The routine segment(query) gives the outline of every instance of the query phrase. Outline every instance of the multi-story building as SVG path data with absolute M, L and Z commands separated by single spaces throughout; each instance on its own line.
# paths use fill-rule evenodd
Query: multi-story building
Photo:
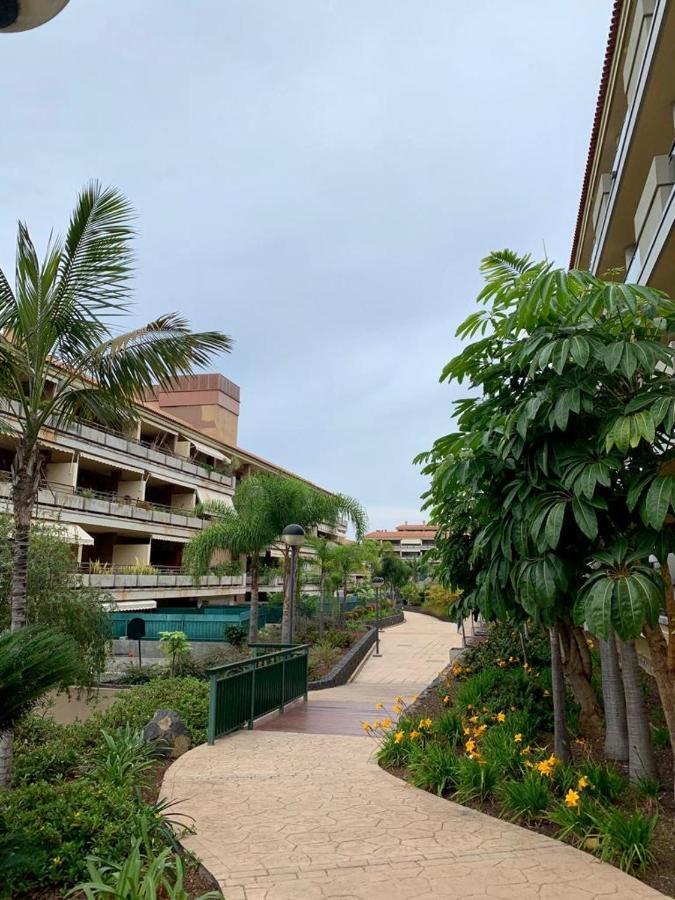
M 570 263 L 571 267 L 587 269 L 596 274 L 654 287 L 675 295 L 675 4 L 671 0 L 615 0 L 591 139 Z
M 43 431 L 40 442 L 43 455 L 42 477 L 34 520 L 56 527 L 73 546 L 84 583 L 109 589 L 117 604 L 138 608 L 171 605 L 191 605 L 208 599 L 210 603 L 242 602 L 246 597 L 247 577 L 243 561 L 228 561 L 226 557 L 197 583 L 181 566 L 185 545 L 210 519 L 194 509 L 205 500 L 231 503 L 237 480 L 255 472 L 292 474 L 236 446 L 240 388 L 220 375 L 200 375 L 179 380 L 173 393 L 157 392 L 138 408 L 138 419 L 126 434 L 89 422 L 80 422 L 64 428 Z M 10 511 L 10 469 L 15 440 L 7 433 L 0 435 L 0 508 Z M 339 541 L 347 530 L 344 522 L 319 527 L 316 532 Z M 264 586 L 279 591 L 281 583 L 271 567 Z M 5 402 L 1 413 L 11 421 L 16 410 Z M 281 547 L 269 548 L 269 562 L 282 555 Z
M 390 544 L 392 549 L 401 559 L 410 561 L 416 559 L 434 548 L 437 529 L 433 526 L 425 524 L 411 524 L 405 523 L 396 526 L 395 530 L 379 530 L 368 533 L 366 539 Z

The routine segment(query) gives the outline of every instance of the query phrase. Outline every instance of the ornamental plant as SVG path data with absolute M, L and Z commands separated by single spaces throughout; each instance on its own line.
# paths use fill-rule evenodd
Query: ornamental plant
M 673 353 L 667 338 L 675 326 L 675 304 L 654 289 L 602 280 L 586 272 L 560 270 L 505 251 L 488 256 L 481 267 L 487 281 L 477 301 L 483 308 L 471 314 L 457 331 L 459 336 L 473 341 L 443 369 L 441 380 L 467 384 L 469 396 L 456 402 L 457 431 L 438 439 L 431 450 L 418 457 L 432 483 L 425 502 L 438 529 L 437 552 L 441 577 L 464 590 L 456 616 L 478 609 L 487 620 L 533 621 L 549 629 L 557 756 L 569 757 L 563 671 L 581 709 L 582 724 L 590 733 L 601 728 L 600 709 L 591 685 L 592 659 L 582 628 L 588 622 L 606 642 L 606 656 L 621 656 L 622 696 L 615 678 L 606 685 L 613 694 L 605 705 L 609 717 L 622 712 L 630 730 L 631 773 L 634 778 L 652 774 L 648 729 L 637 684 L 634 638 L 643 630 L 648 639 L 671 739 L 675 743 L 675 654 L 671 660 L 657 622 L 659 604 L 664 602 L 675 631 L 675 612 L 666 561 L 674 540 L 666 519 L 675 509 L 675 481 Z M 648 567 L 650 553 L 660 560 L 660 572 Z

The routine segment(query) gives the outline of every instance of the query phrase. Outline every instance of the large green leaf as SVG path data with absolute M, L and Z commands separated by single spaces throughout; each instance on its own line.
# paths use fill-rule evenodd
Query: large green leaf
M 675 475 L 656 475 L 651 483 L 646 495 L 644 503 L 644 522 L 656 530 L 660 530 L 670 507 L 675 498 Z
M 544 532 L 546 544 L 553 550 L 557 548 L 559 541 L 565 513 L 566 505 L 566 501 L 560 501 L 551 507 L 550 511 L 546 519 L 546 523 Z
M 624 640 L 632 640 L 640 634 L 646 615 L 643 591 L 635 581 L 633 575 L 624 575 L 615 579 L 614 596 L 614 601 L 612 605 L 612 623 L 618 635 Z
M 602 637 L 607 637 L 611 628 L 612 618 L 612 600 L 614 589 L 614 581 L 608 577 L 600 579 L 594 583 L 590 589 L 584 592 L 585 604 L 585 620 L 591 632 Z
M 575 520 L 579 528 L 589 540 L 595 540 L 598 533 L 598 525 L 597 516 L 595 510 L 588 502 L 577 497 L 572 499 L 572 509 Z

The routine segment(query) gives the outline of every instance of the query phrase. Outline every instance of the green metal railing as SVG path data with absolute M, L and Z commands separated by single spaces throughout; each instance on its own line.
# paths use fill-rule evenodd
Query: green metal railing
M 208 732 L 208 743 L 213 744 L 216 738 L 247 725 L 252 729 L 255 719 L 275 710 L 283 711 L 286 704 L 301 697 L 307 700 L 308 670 L 308 645 L 297 645 L 232 663 L 209 668 L 210 682 Z

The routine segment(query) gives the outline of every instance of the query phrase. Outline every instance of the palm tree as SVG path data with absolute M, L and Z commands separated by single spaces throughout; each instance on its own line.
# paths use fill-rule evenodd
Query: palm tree
M 18 630 L 0 635 L 0 787 L 9 787 L 11 773 L 12 751 L 11 728 L 42 696 L 60 685 L 69 685 L 78 672 L 78 661 L 75 645 L 71 638 L 59 632 L 38 626 L 28 626 Z
M 319 639 L 322 638 L 324 630 L 325 608 L 326 592 L 328 579 L 331 571 L 331 562 L 337 545 L 328 539 L 312 536 L 307 539 L 307 542 L 314 552 L 316 564 L 319 566 L 320 589 L 319 614 L 318 627 Z
M 339 604 L 339 623 L 344 624 L 347 599 L 347 594 L 350 577 L 356 572 L 362 570 L 366 564 L 363 547 L 358 543 L 350 543 L 337 546 L 333 552 L 330 567 L 342 589 L 342 598 Z
M 43 429 L 64 427 L 79 417 L 92 418 L 113 427 L 135 419 L 136 404 L 153 384 L 170 385 L 173 380 L 207 363 L 212 353 L 231 350 L 231 339 L 219 332 L 192 333 L 184 319 L 176 314 L 163 315 L 146 325 L 124 333 L 115 332 L 120 316 L 129 310 L 132 251 L 131 207 L 118 190 L 92 182 L 80 193 L 64 239 L 50 239 L 41 262 L 25 225 L 19 222 L 14 290 L 0 269 L 0 395 L 9 414 L 2 425 L 18 439 L 12 466 L 12 493 L 14 524 L 14 562 L 11 590 L 12 630 L 25 626 L 28 537 L 41 471 L 40 435 Z
M 185 551 L 184 561 L 189 570 L 197 577 L 206 574 L 217 550 L 227 550 L 234 559 L 246 555 L 250 560 L 251 585 L 249 633 L 248 640 L 250 644 L 256 643 L 258 636 L 259 581 L 260 567 L 260 556 L 275 538 L 268 520 L 264 517 L 263 510 L 246 501 L 251 499 L 241 489 L 243 482 L 238 486 L 233 499 L 234 508 L 215 501 L 203 505 L 201 509 L 214 515 L 214 521 L 191 540 Z

